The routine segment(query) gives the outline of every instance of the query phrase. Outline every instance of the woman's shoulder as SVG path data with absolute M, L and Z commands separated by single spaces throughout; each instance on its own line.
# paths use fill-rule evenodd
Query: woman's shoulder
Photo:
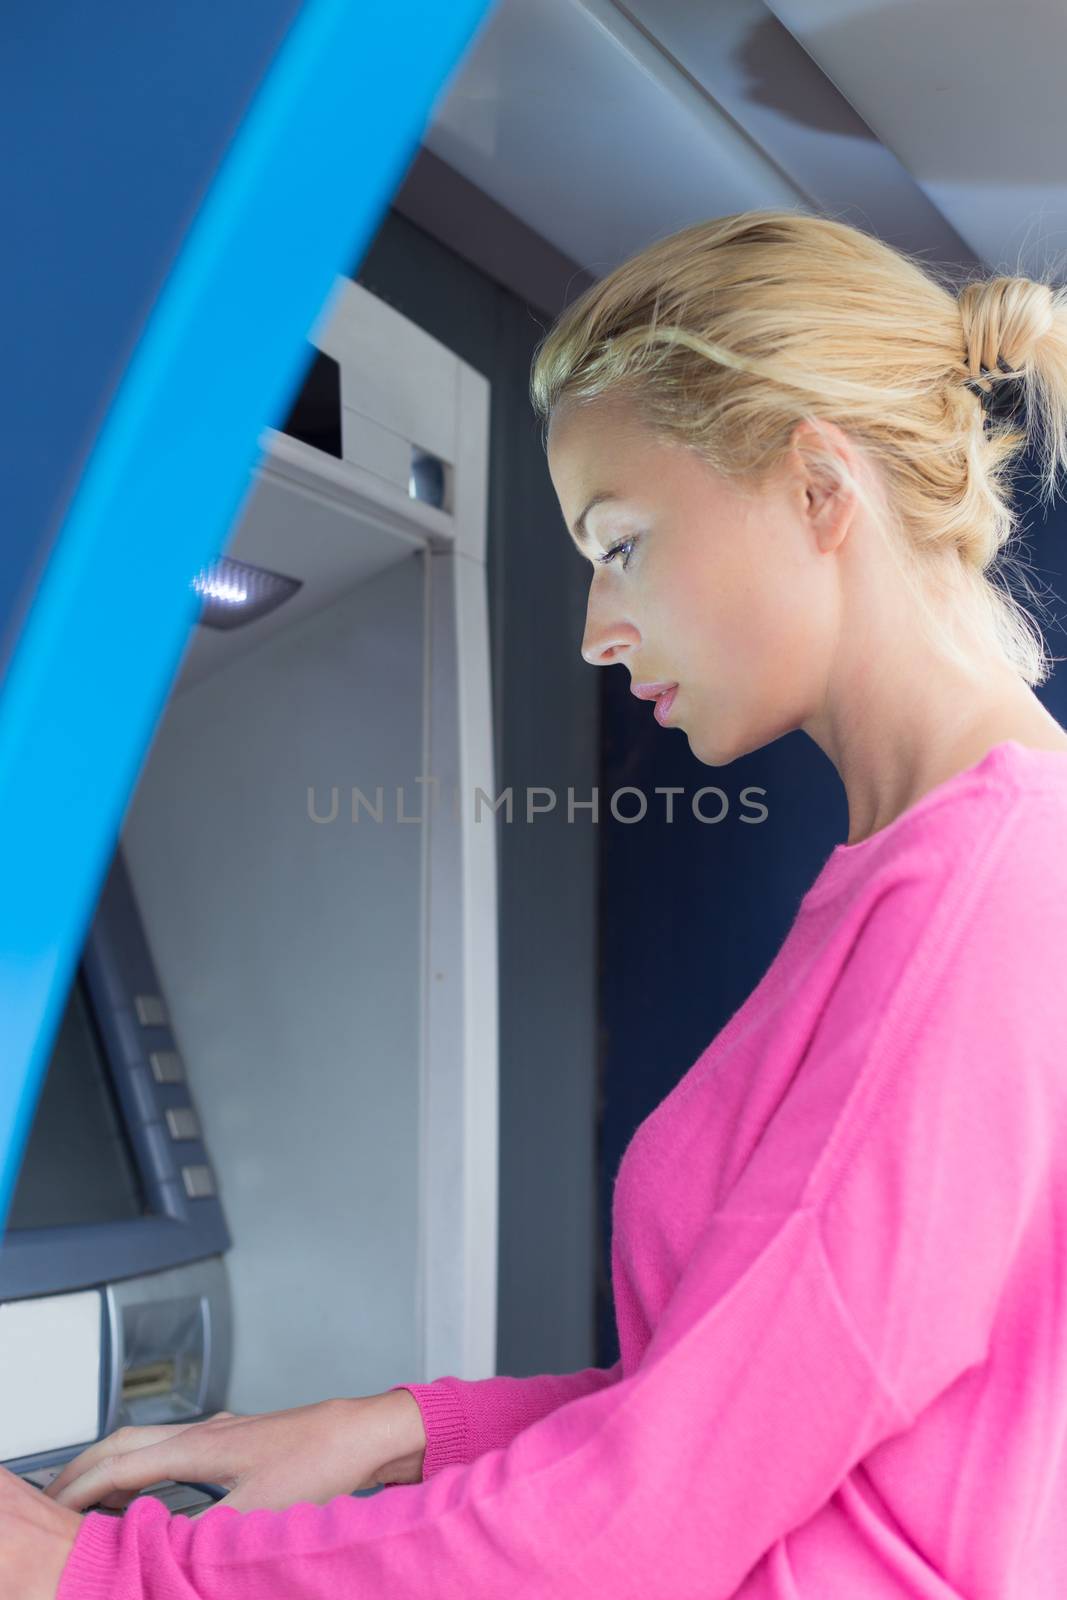
M 883 899 L 933 906 L 948 897 L 968 901 L 981 893 L 1024 911 L 1028 896 L 1036 892 L 1044 904 L 1055 891 L 1067 901 L 1067 749 L 1042 749 L 1007 740 L 992 747 L 981 760 L 938 784 L 885 828 L 856 845 L 836 845 L 802 903 L 808 911 L 826 910 L 862 920 Z
M 902 835 L 900 852 L 888 851 L 885 866 L 890 873 L 920 870 L 924 861 L 937 882 L 940 894 L 994 922 L 991 931 L 1030 928 L 1039 936 L 1056 926 L 1067 931 L 1067 749 L 1038 749 L 1009 739 L 993 747 L 984 759 L 947 789 L 940 803 L 918 818 L 910 840 Z

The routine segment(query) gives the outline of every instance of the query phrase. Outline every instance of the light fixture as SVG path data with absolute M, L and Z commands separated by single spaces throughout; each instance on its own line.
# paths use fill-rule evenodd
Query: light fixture
M 294 595 L 302 585 L 302 581 L 223 556 L 201 570 L 192 581 L 192 588 L 203 600 L 198 622 L 217 629 L 234 629 L 268 614 Z

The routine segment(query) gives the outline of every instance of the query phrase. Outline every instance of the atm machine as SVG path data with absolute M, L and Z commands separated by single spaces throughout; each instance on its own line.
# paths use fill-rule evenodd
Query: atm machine
M 497 1215 L 497 1011 L 496 816 L 486 570 L 488 380 L 360 284 L 339 278 L 312 334 L 306 382 L 283 427 L 264 429 L 260 459 L 225 551 L 191 580 L 202 606 L 128 808 L 58 1032 L 0 1250 L 0 1461 L 41 1485 L 88 1444 L 120 1426 L 273 1410 L 439 1376 L 486 1377 L 495 1371 Z M 171 1509 L 197 1515 L 216 1495 L 211 1486 L 153 1485 Z M 196 471 L 178 446 L 175 471 Z

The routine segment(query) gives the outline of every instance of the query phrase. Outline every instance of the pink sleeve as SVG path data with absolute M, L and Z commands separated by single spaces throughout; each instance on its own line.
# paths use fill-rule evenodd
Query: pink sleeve
M 400 1384 L 392 1387 L 408 1389 L 419 1405 L 427 1440 L 422 1473 L 422 1482 L 446 1466 L 468 1463 L 489 1450 L 508 1445 L 517 1434 L 568 1401 L 596 1391 L 621 1377 L 621 1360 L 609 1368 L 590 1367 L 565 1375 L 542 1375 L 519 1378 L 500 1376 L 468 1381 L 447 1375 L 426 1384 Z

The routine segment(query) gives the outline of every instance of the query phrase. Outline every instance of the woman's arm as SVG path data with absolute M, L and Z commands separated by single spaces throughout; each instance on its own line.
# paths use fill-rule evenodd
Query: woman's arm
M 621 1359 L 609 1368 L 589 1367 L 570 1374 L 521 1377 L 497 1376 L 473 1381 L 446 1376 L 425 1384 L 406 1384 L 393 1386 L 410 1392 L 421 1413 L 425 1443 L 420 1482 L 447 1466 L 469 1463 L 489 1450 L 506 1446 L 523 1430 L 571 1400 L 596 1392 L 621 1378 Z
M 169 1516 L 161 1503 L 145 1496 L 120 1518 L 86 1515 L 58 1590 L 58 1600 L 266 1600 L 334 1600 L 338 1594 L 385 1600 L 495 1600 L 519 1592 L 525 1600 L 611 1595 L 621 1600 L 729 1600 L 754 1563 L 777 1539 L 816 1512 L 863 1454 L 907 1423 L 869 1364 L 830 1276 L 815 1215 L 803 1210 L 788 1217 L 717 1217 L 688 1267 L 638 1368 L 628 1376 L 559 1406 L 500 1448 L 436 1473 L 430 1480 L 360 1500 L 344 1495 L 324 1505 L 296 1504 L 281 1512 L 216 1508 L 195 1519 Z

